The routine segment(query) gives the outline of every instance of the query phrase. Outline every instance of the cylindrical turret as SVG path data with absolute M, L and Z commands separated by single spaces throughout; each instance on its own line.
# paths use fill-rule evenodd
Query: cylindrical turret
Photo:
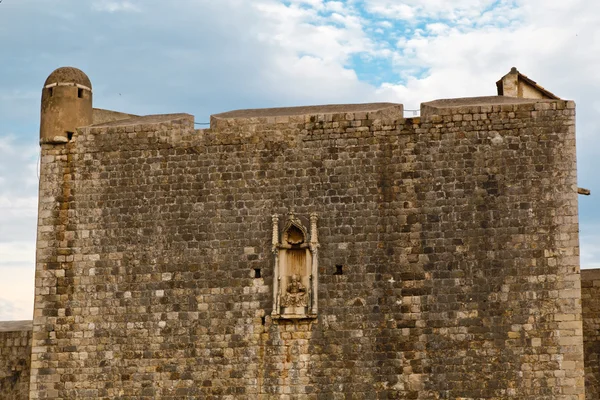
M 77 128 L 92 124 L 92 85 L 87 75 L 80 70 L 72 67 L 61 67 L 52 72 L 46 80 L 43 88 L 41 102 L 40 143 L 50 143 L 55 144 L 68 142 Z

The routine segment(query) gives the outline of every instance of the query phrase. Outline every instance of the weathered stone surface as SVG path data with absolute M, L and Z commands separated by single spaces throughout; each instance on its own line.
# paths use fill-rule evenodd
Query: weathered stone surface
M 8 322 L 0 322 L 0 399 L 5 400 L 21 400 L 29 398 L 30 360 L 31 350 L 32 328 L 32 321 L 12 321 Z
M 91 82 L 85 73 L 78 69 L 71 67 L 62 67 L 52 72 L 46 81 L 42 90 L 40 129 L 40 143 L 55 144 L 68 141 L 78 127 L 90 125 L 93 119 Z
M 122 120 L 137 117 L 137 115 L 129 114 L 105 109 L 93 108 L 92 111 L 92 124 L 104 124 L 110 122 Z
M 191 116 L 155 117 L 79 129 L 68 144 L 42 146 L 31 398 L 254 398 L 559 399 L 583 399 L 584 388 L 578 246 L 574 103 L 557 100 L 433 107 L 420 119 L 403 119 L 364 111 L 298 115 L 232 115 L 214 119 L 210 130 L 194 130 Z M 293 207 L 298 216 L 319 215 L 319 310 L 317 320 L 272 320 L 272 214 L 284 215 Z
M 600 398 L 600 269 L 594 269 L 592 270 L 581 270 L 581 276 L 583 320 L 584 347 L 585 359 L 585 371 L 586 399 L 590 400 Z

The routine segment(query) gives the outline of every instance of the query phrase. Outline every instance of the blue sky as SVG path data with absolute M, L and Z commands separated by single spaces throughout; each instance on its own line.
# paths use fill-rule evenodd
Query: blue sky
M 600 2 L 592 0 L 388 0 L 172 0 L 3 0 L 0 4 L 0 214 L 0 320 L 32 318 L 37 192 L 38 131 L 41 87 L 48 74 L 60 66 L 75 66 L 86 72 L 93 82 L 95 106 L 138 114 L 185 112 L 195 115 L 197 123 L 207 121 L 210 114 L 241 108 L 381 101 L 402 102 L 407 109 L 418 109 L 420 103 L 438 98 L 495 95 L 495 81 L 515 66 L 552 92 L 577 102 L 577 123 L 579 186 L 592 189 L 592 197 L 580 197 L 581 260 L 583 268 L 600 267 L 600 215 L 595 206 L 600 180 L 594 172 L 599 166 L 600 146 L 596 139 L 600 122 L 600 73 Z

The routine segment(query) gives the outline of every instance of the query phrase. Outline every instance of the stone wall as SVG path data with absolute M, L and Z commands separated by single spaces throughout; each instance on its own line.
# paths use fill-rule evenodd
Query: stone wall
M 590 400 L 600 398 L 600 269 L 589 269 L 581 271 L 583 322 L 585 366 L 586 399 Z
M 92 110 L 92 124 L 102 124 L 115 121 L 128 119 L 134 117 L 138 117 L 135 115 L 103 109 L 94 108 Z
M 9 322 L 0 322 L 0 400 L 21 400 L 29 398 L 30 360 L 31 352 L 31 341 L 32 337 L 31 332 L 32 321 L 13 321 Z
M 43 145 L 41 172 L 31 397 L 36 398 L 259 398 L 397 398 L 582 399 L 584 390 L 578 245 L 574 104 L 566 101 L 520 101 L 493 105 L 494 97 L 449 104 L 430 103 L 421 120 L 397 118 L 400 108 L 335 110 L 305 115 L 284 111 L 214 115 L 212 129 L 194 130 L 192 117 L 183 115 L 145 118 L 80 129 L 68 145 Z M 292 209 L 307 227 L 310 212 L 319 215 L 319 317 L 295 322 L 271 319 L 273 260 L 271 249 L 271 214 L 283 216 Z

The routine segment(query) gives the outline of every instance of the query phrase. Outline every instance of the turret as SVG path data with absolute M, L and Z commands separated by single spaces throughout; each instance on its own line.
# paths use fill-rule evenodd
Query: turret
M 40 139 L 40 144 L 45 143 L 57 144 L 69 142 L 76 128 L 92 124 L 92 85 L 86 74 L 80 70 L 72 67 L 61 67 L 52 72 L 46 80 L 42 91 L 41 106 Z

